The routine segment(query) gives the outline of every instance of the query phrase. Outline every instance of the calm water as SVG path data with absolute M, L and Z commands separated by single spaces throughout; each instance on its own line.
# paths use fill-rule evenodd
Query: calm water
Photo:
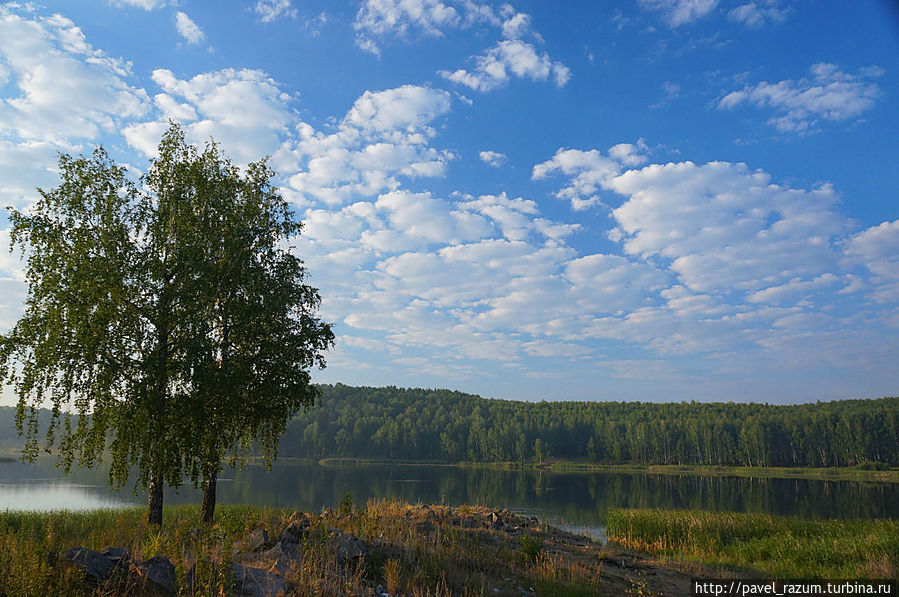
M 248 466 L 239 471 L 224 470 L 218 486 L 219 504 L 240 503 L 276 506 L 312 511 L 335 506 L 348 491 L 359 504 L 370 498 L 398 497 L 414 503 L 479 504 L 532 514 L 601 537 L 605 510 L 612 507 L 657 507 L 770 513 L 815 518 L 899 518 L 899 484 L 846 481 L 827 481 L 605 473 L 548 473 L 432 466 L 348 465 L 327 466 L 281 462 L 270 472 L 261 466 Z M 108 489 L 104 470 L 76 470 L 66 478 L 47 460 L 29 466 L 18 462 L 0 462 L 0 508 L 37 510 L 118 507 L 145 504 L 145 494 L 134 495 L 130 487 L 117 492 Z M 201 493 L 189 487 L 178 490 L 166 489 L 166 504 L 199 503 Z

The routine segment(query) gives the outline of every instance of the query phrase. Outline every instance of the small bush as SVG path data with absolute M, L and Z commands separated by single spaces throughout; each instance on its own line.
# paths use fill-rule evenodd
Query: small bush
M 532 537 L 527 530 L 520 539 L 521 553 L 526 562 L 535 562 L 537 558 L 543 550 L 543 541 L 538 537 Z

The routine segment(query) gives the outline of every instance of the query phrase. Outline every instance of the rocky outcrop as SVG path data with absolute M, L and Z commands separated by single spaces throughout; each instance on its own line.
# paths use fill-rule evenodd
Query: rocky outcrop
M 121 594 L 138 594 L 153 597 L 168 597 L 176 594 L 176 581 L 175 568 L 171 561 L 163 556 L 156 556 L 145 561 L 132 561 L 128 552 L 122 548 L 108 547 L 101 552 L 82 547 L 74 547 L 66 552 L 65 559 L 69 564 L 82 570 L 84 574 L 84 584 L 87 589 L 107 588 Z

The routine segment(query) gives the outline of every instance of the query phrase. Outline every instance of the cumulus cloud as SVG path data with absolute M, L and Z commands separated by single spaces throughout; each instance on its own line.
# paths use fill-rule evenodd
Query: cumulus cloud
M 571 183 L 555 193 L 556 197 L 570 201 L 573 209 L 579 212 L 591 206 L 603 204 L 598 191 L 604 182 L 619 174 L 623 165 L 635 166 L 645 162 L 646 158 L 643 153 L 647 148 L 641 140 L 636 144 L 618 144 L 609 149 L 607 156 L 603 156 L 598 150 L 586 151 L 560 148 L 552 159 L 534 166 L 532 176 L 534 180 L 544 179 L 558 172 L 571 176 Z
M 881 89 L 873 80 L 882 75 L 884 71 L 878 67 L 861 68 L 856 74 L 842 72 L 836 64 L 820 63 L 811 67 L 811 76 L 797 80 L 786 80 L 775 83 L 761 82 L 727 94 L 718 101 L 718 109 L 732 109 L 745 102 L 760 107 L 771 107 L 776 113 L 767 123 L 784 132 L 811 132 L 820 120 L 841 121 L 857 118 L 874 106 L 881 93 Z
M 23 206 L 35 198 L 35 187 L 51 186 L 56 179 L 54 172 L 58 152 L 82 151 L 83 143 L 117 131 L 129 120 L 143 115 L 150 110 L 150 99 L 144 90 L 130 85 L 131 64 L 110 56 L 92 46 L 78 27 L 70 20 L 59 15 L 41 16 L 28 8 L 19 9 L 9 4 L 0 7 L 0 62 L 6 100 L 0 103 L 0 190 L 8 204 Z
M 727 16 L 729 20 L 754 28 L 758 28 L 768 23 L 779 23 L 784 21 L 789 13 L 789 9 L 779 7 L 777 0 L 768 0 L 765 2 L 750 2 L 736 7 L 727 12 Z
M 173 4 L 173 0 L 108 0 L 112 5 L 119 6 L 130 6 L 144 9 L 148 11 L 160 8 Z
M 783 351 L 784 359 L 797 360 L 787 352 L 813 337 L 836 337 L 839 333 L 855 334 L 854 324 L 831 313 L 851 296 L 878 306 L 864 316 L 882 327 L 893 325 L 899 293 L 899 222 L 887 222 L 853 234 L 853 223 L 837 211 L 838 196 L 828 184 L 803 190 L 773 183 L 768 174 L 737 163 L 715 162 L 700 165 L 688 162 L 625 167 L 600 151 L 562 149 L 552 159 L 534 166 L 535 179 L 563 175 L 567 180 L 558 195 L 589 200 L 601 193 L 612 224 L 607 236 L 620 246 L 621 254 L 587 255 L 568 260 L 563 271 L 568 287 L 562 308 L 555 307 L 553 316 L 528 323 L 523 330 L 567 341 L 589 338 L 635 344 L 660 355 L 704 354 L 735 370 L 742 366 L 728 355 L 752 354 L 754 359 Z M 829 343 L 846 362 L 864 362 L 861 353 Z M 584 292 L 590 279 L 597 281 L 597 287 Z
M 643 9 L 661 13 L 663 19 L 670 27 L 675 28 L 706 16 L 717 7 L 718 0 L 638 0 Z
M 443 176 L 448 162 L 456 157 L 452 152 L 429 147 L 429 141 L 437 134 L 431 123 L 451 110 L 451 97 L 447 92 L 426 87 L 406 85 L 398 88 L 375 92 L 367 91 L 357 99 L 333 132 L 325 133 L 303 123 L 297 126 L 299 137 L 296 143 L 280 154 L 286 168 L 298 172 L 289 178 L 289 186 L 300 195 L 331 205 L 341 205 L 353 197 L 368 197 L 399 188 L 399 177 L 414 178 Z
M 410 33 L 435 37 L 443 36 L 445 31 L 483 23 L 499 28 L 502 39 L 493 47 L 474 57 L 475 68 L 471 70 L 459 69 L 453 71 L 443 70 L 438 74 L 451 81 L 481 91 L 488 91 L 503 86 L 513 77 L 542 81 L 552 80 L 559 87 L 564 86 L 571 77 L 571 70 L 560 62 L 552 60 L 546 52 L 539 52 L 535 46 L 523 38 L 530 37 L 541 43 L 541 36 L 532 29 L 532 16 L 517 11 L 509 4 L 503 4 L 497 12 L 488 5 L 468 0 L 452 5 L 439 0 L 364 0 L 358 12 L 354 24 L 357 44 L 361 49 L 380 56 L 381 50 L 375 39 L 394 38 L 408 39 Z
M 617 224 L 611 235 L 621 242 L 626 253 L 646 258 L 656 255 L 667 259 L 685 287 L 698 292 L 740 290 L 757 290 L 782 283 L 797 276 L 804 277 L 820 275 L 836 260 L 833 239 L 846 232 L 847 221 L 835 211 L 836 195 L 829 185 L 808 191 L 792 189 L 773 184 L 766 172 L 750 171 L 745 165 L 717 162 L 700 165 L 684 162 L 661 165 L 655 164 L 637 170 L 631 170 L 609 180 L 604 186 L 628 199 L 610 212 Z M 789 265 L 783 264 L 783 255 L 790 255 Z
M 445 28 L 458 26 L 461 22 L 460 15 L 456 8 L 438 0 L 365 0 L 357 13 L 353 26 L 357 32 L 357 44 L 361 49 L 379 55 L 381 51 L 371 36 L 383 37 L 388 35 L 406 37 L 411 30 L 424 35 L 441 36 Z
M 539 53 L 532 44 L 516 39 L 501 41 L 481 55 L 475 58 L 476 66 L 472 72 L 462 68 L 455 71 L 440 71 L 441 76 L 453 82 L 484 92 L 504 86 L 512 77 L 529 79 L 533 81 L 546 81 L 551 79 L 558 87 L 563 87 L 571 78 L 571 70 L 560 62 L 552 60 L 547 53 Z
M 876 301 L 886 303 L 899 303 L 899 220 L 891 222 L 884 222 L 879 225 L 868 228 L 851 237 L 847 243 L 846 252 L 852 262 L 863 264 L 874 276 L 872 282 L 875 287 L 871 297 Z
M 507 161 L 507 156 L 502 153 L 490 150 L 479 151 L 479 157 L 483 162 L 492 167 L 497 168 L 501 167 Z
M 297 15 L 297 10 L 293 6 L 291 0 L 257 0 L 252 9 L 253 12 L 262 23 L 269 23 L 281 17 L 296 19 Z
M 184 12 L 178 11 L 175 16 L 176 29 L 180 36 L 188 43 L 194 45 L 198 44 L 206 37 L 201 28 Z
M 292 97 L 283 91 L 278 83 L 262 71 L 245 69 L 240 70 L 230 69 L 200 74 L 188 79 L 180 79 L 167 69 L 158 69 L 152 72 L 152 79 L 161 90 L 153 99 L 158 111 L 156 120 L 131 124 L 124 128 L 123 133 L 129 144 L 145 155 L 154 156 L 159 137 L 171 118 L 182 123 L 191 142 L 202 143 L 212 137 L 224 145 L 229 154 L 239 162 L 245 163 L 276 152 L 281 146 L 283 137 L 298 119 L 291 106 Z
M 0 6 L 0 54 L 9 70 L 9 80 L 19 94 L 0 104 L 0 127 L 24 140 L 47 141 L 66 147 L 73 139 L 95 138 L 101 131 L 112 132 L 125 119 L 142 115 L 147 111 L 149 99 L 144 91 L 128 84 L 127 80 L 131 75 L 129 63 L 110 57 L 88 44 L 82 31 L 67 18 L 60 16 L 30 18 Z

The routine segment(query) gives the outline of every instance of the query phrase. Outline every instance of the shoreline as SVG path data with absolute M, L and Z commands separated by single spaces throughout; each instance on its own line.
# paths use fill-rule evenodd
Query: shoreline
M 843 481 L 862 481 L 888 483 L 899 483 L 899 469 L 879 470 L 869 470 L 850 467 L 831 467 L 821 468 L 799 467 L 753 467 L 731 466 L 610 464 L 564 461 L 560 460 L 541 463 L 497 462 L 463 462 L 417 461 L 330 457 L 319 459 L 282 459 L 286 461 L 303 461 L 324 466 L 349 466 L 368 465 L 391 466 L 433 466 L 506 470 L 528 470 L 555 473 L 599 473 L 644 474 L 676 476 L 722 476 Z

